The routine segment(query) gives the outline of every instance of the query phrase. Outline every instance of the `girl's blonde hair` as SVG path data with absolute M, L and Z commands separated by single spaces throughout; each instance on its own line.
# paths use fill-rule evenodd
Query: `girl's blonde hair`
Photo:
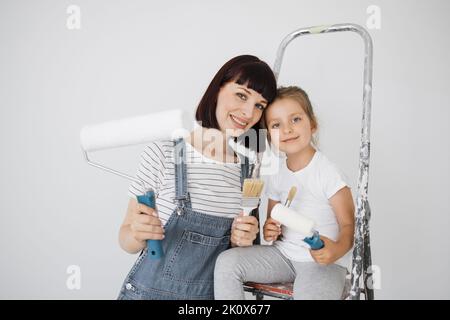
M 275 99 L 272 103 L 278 100 L 285 99 L 289 98 L 297 102 L 302 108 L 308 117 L 311 123 L 311 127 L 317 131 L 318 127 L 318 122 L 313 110 L 312 105 L 309 98 L 307 93 L 299 87 L 295 86 L 289 86 L 287 87 L 279 87 Z M 266 109 L 262 118 L 262 124 L 263 128 L 268 129 L 266 118 L 266 113 L 270 105 Z M 316 147 L 318 144 L 318 140 L 316 135 L 313 135 L 312 140 L 313 143 Z M 268 135 L 268 140 L 270 143 L 270 135 L 267 129 Z

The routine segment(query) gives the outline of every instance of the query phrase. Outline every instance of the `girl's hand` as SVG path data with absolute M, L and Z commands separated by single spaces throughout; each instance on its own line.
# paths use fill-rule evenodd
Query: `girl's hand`
M 322 249 L 316 250 L 311 250 L 310 248 L 310 253 L 315 262 L 321 265 L 328 265 L 333 263 L 341 257 L 337 254 L 340 250 L 338 244 L 334 241 L 324 236 L 320 236 L 320 239 L 324 242 L 324 246 Z
M 255 240 L 257 235 L 259 231 L 259 227 L 258 220 L 253 216 L 244 216 L 242 211 L 239 216 L 235 218 L 232 225 L 231 236 L 231 242 L 232 246 L 241 246 L 239 247 L 249 246 L 253 245 L 253 241 Z
M 276 240 L 281 233 L 281 224 L 277 221 L 270 217 L 266 220 L 263 229 L 264 240 L 269 242 L 272 241 Z
M 150 239 L 153 240 L 160 240 L 164 238 L 164 230 L 162 227 L 161 221 L 158 217 L 156 210 L 145 205 L 137 203 L 136 207 L 131 214 L 130 225 L 131 235 L 138 241 L 142 242 Z

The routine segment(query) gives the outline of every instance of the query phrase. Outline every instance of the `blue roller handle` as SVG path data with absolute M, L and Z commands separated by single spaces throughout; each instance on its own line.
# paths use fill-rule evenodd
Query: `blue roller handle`
M 164 254 L 161 240 L 147 240 L 148 252 L 148 257 L 151 259 L 155 260 L 159 259 L 164 256 Z M 143 204 L 154 209 L 155 207 L 155 196 L 154 191 L 147 191 L 145 195 L 143 195 L 137 196 L 137 199 L 138 203 Z
M 309 244 L 312 250 L 318 250 L 323 248 L 324 247 L 324 243 L 323 242 L 320 238 L 319 233 L 316 231 L 315 230 L 313 234 L 311 237 L 307 237 L 302 241 L 304 241 L 308 244 Z

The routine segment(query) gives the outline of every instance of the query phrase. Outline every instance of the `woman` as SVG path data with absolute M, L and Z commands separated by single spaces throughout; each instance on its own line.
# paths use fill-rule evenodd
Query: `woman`
M 237 137 L 251 129 L 259 129 L 258 123 L 266 106 L 273 101 L 276 94 L 276 82 L 273 73 L 268 65 L 254 56 L 244 55 L 233 58 L 222 67 L 214 77 L 201 100 L 196 113 L 196 119 L 201 126 L 195 130 L 184 140 L 153 142 L 144 149 L 137 176 L 158 193 L 155 210 L 136 202 L 136 195 L 145 192 L 137 182 L 130 186 L 130 199 L 126 216 L 120 230 L 119 241 L 122 248 L 129 253 L 142 253 L 125 280 L 118 299 L 214 299 L 213 273 L 216 257 L 231 246 L 251 246 L 259 230 L 257 218 L 250 216 L 242 216 L 240 205 L 242 180 L 248 173 L 248 163 L 240 159 L 228 146 L 229 139 Z M 150 239 L 162 241 L 165 256 L 158 260 L 147 260 L 146 241 Z

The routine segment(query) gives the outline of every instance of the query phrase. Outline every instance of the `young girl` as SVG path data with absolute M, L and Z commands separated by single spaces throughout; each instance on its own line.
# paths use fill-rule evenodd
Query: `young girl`
M 216 261 L 215 276 L 215 299 L 244 299 L 243 283 L 248 281 L 261 283 L 294 282 L 294 299 L 339 299 L 342 295 L 349 258 L 349 251 L 353 245 L 354 223 L 354 207 L 351 192 L 343 177 L 335 166 L 318 150 L 313 145 L 313 135 L 317 129 L 317 121 L 307 94 L 298 87 L 279 88 L 275 101 L 265 111 L 263 120 L 268 129 L 269 141 L 287 156 L 276 175 L 270 177 L 266 187 L 266 193 L 269 199 L 268 208 L 268 217 L 264 226 L 264 240 L 275 241 L 273 245 L 264 245 L 245 248 L 236 248 L 223 252 Z M 301 240 L 306 237 L 284 226 L 270 217 L 271 210 L 278 203 L 284 204 L 292 186 L 297 187 L 297 193 L 290 207 L 315 221 L 324 244 L 322 249 L 313 251 Z
M 158 141 L 147 146 L 143 152 L 137 176 L 157 193 L 156 210 L 136 202 L 136 196 L 145 192 L 140 183 L 134 183 L 130 186 L 128 211 L 120 230 L 119 241 L 122 248 L 129 253 L 142 252 L 126 278 L 120 292 L 119 299 L 214 299 L 213 274 L 216 257 L 223 251 L 231 246 L 251 246 L 259 229 L 255 216 L 238 217 L 241 211 L 241 180 L 249 174 L 248 162 L 237 158 L 228 145 L 228 140 L 238 136 L 251 129 L 258 129 L 263 110 L 275 98 L 276 84 L 273 73 L 268 65 L 254 56 L 245 55 L 233 58 L 224 65 L 215 76 L 205 93 L 196 112 L 196 120 L 202 126 L 195 130 L 185 139 Z M 147 256 L 146 240 L 162 240 L 164 255 L 160 260 L 150 260 Z

